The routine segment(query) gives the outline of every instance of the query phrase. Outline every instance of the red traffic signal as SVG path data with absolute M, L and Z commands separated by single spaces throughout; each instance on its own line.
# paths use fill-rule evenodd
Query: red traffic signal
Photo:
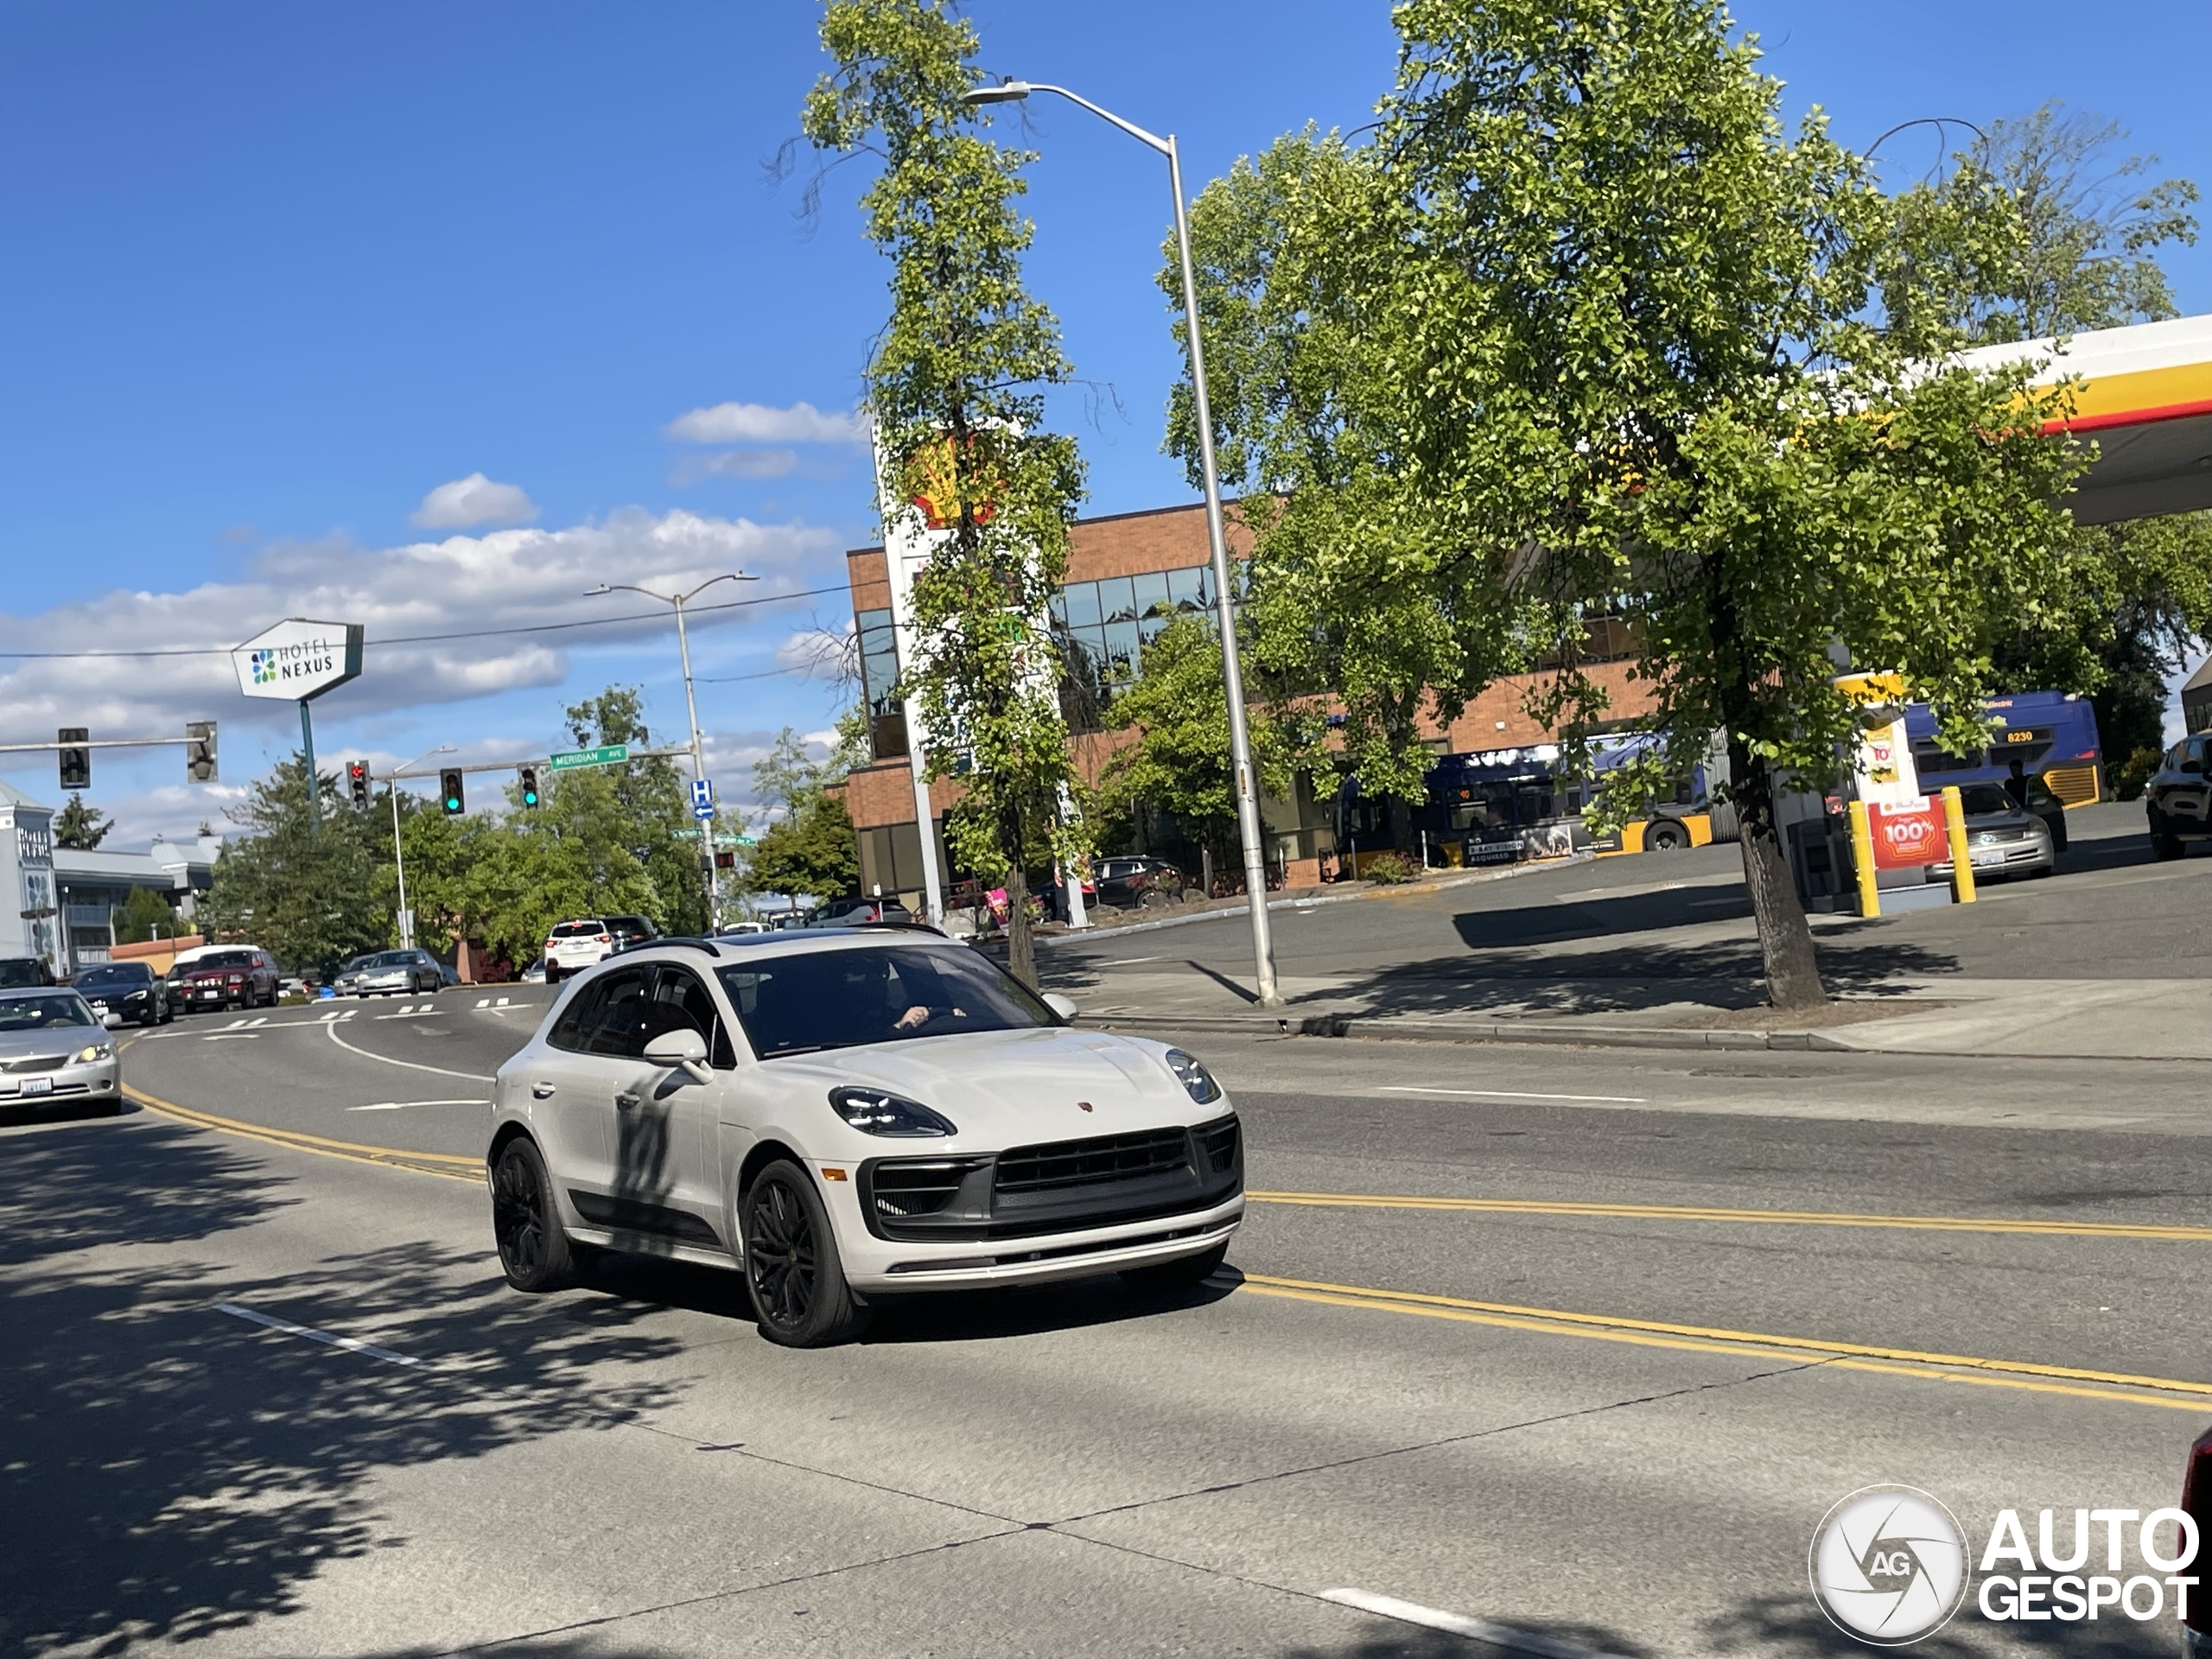
M 347 764 L 346 770 L 349 794 L 352 804 L 357 808 L 365 809 L 370 805 L 371 797 L 369 770 L 365 761 L 354 760 Z

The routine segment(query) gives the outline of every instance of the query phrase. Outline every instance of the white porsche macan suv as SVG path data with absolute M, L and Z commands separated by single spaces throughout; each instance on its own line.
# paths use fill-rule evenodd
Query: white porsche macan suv
M 1241 1128 L 1229 1099 L 1197 1059 L 1164 1044 L 1070 1027 L 1065 999 L 1039 999 L 970 948 L 921 927 L 657 943 L 591 969 L 563 991 L 530 1042 L 499 1069 L 487 1160 L 495 1239 L 508 1281 L 525 1292 L 563 1287 L 601 1249 L 633 1251 L 743 1272 L 763 1334 L 781 1344 L 817 1346 L 853 1336 L 872 1302 L 904 1293 L 1045 1281 L 1118 1271 L 1145 1285 L 1194 1284 L 1218 1266 L 1243 1211 Z

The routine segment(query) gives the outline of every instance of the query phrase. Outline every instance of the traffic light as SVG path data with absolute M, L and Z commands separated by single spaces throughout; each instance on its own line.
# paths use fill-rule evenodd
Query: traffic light
M 533 766 L 524 766 L 519 769 L 520 798 L 522 806 L 526 809 L 535 809 L 539 804 L 540 798 L 537 768 Z
M 727 850 L 717 850 L 714 855 L 714 865 L 717 870 L 730 870 L 735 868 L 735 855 L 734 851 Z
M 66 791 L 80 791 L 91 787 L 91 758 L 89 747 L 72 747 L 89 744 L 88 728 L 59 728 L 58 738 L 60 747 L 59 752 L 60 789 Z
M 350 798 L 355 808 L 366 809 L 371 804 L 371 779 L 365 761 L 357 760 L 347 763 L 346 771 Z
M 188 780 L 193 783 L 212 783 L 217 779 L 217 722 L 210 721 L 188 722 L 186 750 Z
M 442 808 L 447 816 L 460 815 L 465 811 L 462 772 L 459 769 L 447 769 L 441 772 Z

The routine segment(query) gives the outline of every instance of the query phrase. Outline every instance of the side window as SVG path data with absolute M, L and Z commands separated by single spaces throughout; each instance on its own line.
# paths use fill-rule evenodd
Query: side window
M 597 1018 L 588 1038 L 588 1051 L 594 1055 L 623 1058 L 640 1058 L 650 1032 L 647 969 L 640 968 L 609 975 Z
M 690 969 L 664 963 L 658 970 L 649 1013 L 646 1040 L 669 1031 L 690 1029 L 696 1032 L 708 1042 L 710 1065 L 719 1070 L 734 1070 L 736 1065 L 734 1046 L 706 985 Z
M 580 988 L 547 1038 L 549 1045 L 571 1052 L 588 1052 L 590 1036 L 595 1027 L 608 982 L 604 977 Z

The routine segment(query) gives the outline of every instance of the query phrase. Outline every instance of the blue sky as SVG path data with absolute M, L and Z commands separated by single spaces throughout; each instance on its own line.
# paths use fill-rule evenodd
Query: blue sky
M 864 453 L 842 435 L 869 337 L 882 320 L 884 270 L 858 234 L 854 173 L 832 175 L 813 226 L 765 173 L 820 65 L 812 3 L 403 3 L 353 6 L 10 3 L 0 8 L 0 646 L 21 650 L 232 644 L 288 613 L 351 617 L 390 637 L 605 614 L 583 587 L 744 563 L 772 594 L 841 586 L 843 548 L 874 539 Z M 2212 130 L 2200 113 L 2212 9 L 2193 4 L 1784 4 L 1744 6 L 1796 111 L 1819 101 L 1851 144 L 1911 116 L 2022 114 L 2048 97 L 2120 118 L 2171 172 L 2212 181 Z M 1184 143 L 1191 188 L 1302 122 L 1359 125 L 1393 65 L 1387 8 L 1330 0 L 1134 0 L 1084 7 L 976 3 L 989 71 L 1064 82 Z M 1164 171 L 1149 154 L 1069 106 L 1034 109 L 1033 285 L 1059 312 L 1079 374 L 1055 415 L 1083 438 L 1098 512 L 1188 500 L 1180 470 L 1158 453 L 1162 404 L 1178 364 L 1153 275 L 1166 219 Z M 402 760 L 444 741 L 480 757 L 544 751 L 563 702 L 612 680 L 637 681 L 671 734 L 682 721 L 672 637 L 646 626 L 605 635 L 471 639 L 371 653 L 365 678 L 317 705 L 320 758 Z M 42 739 L 65 721 L 117 735 L 222 721 L 226 794 L 296 741 L 290 709 L 239 698 L 219 658 L 0 664 L 0 737 Z M 837 592 L 741 612 L 696 635 L 702 708 L 727 794 L 742 795 L 745 762 L 779 726 L 826 727 L 842 696 L 829 680 L 772 673 L 847 613 Z M 95 799 L 122 817 L 124 845 L 219 815 L 224 795 L 186 790 L 174 753 L 97 761 Z M 2171 261 L 2184 310 L 2212 311 L 2212 250 Z M 1883 150 L 1895 179 L 1933 160 L 1930 140 L 1906 134 Z M 51 798 L 50 761 L 0 772 Z

